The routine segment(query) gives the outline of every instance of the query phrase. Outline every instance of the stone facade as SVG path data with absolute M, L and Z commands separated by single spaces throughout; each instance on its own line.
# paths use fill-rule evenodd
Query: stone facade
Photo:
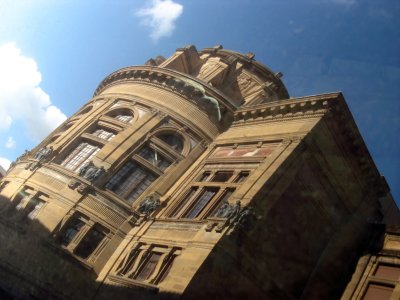
M 144 66 L 128 67 L 114 72 L 102 81 L 89 101 L 35 148 L 19 157 L 1 181 L 0 226 L 0 295 L 24 299 L 149 299 L 157 298 L 268 299 L 339 299 L 350 281 L 358 259 L 366 250 L 371 238 L 371 224 L 399 224 L 400 217 L 385 180 L 379 173 L 371 158 L 341 93 L 336 93 L 291 99 L 278 74 L 256 61 L 252 53 L 245 55 L 225 50 L 218 46 L 197 51 L 195 47 L 189 46 L 178 50 L 169 58 L 150 59 Z

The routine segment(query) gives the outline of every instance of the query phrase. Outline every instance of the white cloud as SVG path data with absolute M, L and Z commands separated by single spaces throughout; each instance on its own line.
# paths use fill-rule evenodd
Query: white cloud
M 143 18 L 143 24 L 152 28 L 152 33 L 151 31 L 150 37 L 155 41 L 162 37 L 170 36 L 175 28 L 175 22 L 183 12 L 183 6 L 171 0 L 152 0 L 152 4 L 151 7 L 142 9 L 136 12 L 136 15 Z
M 3 167 L 4 170 L 8 170 L 9 167 L 11 163 L 11 161 L 3 157 L 0 157 L 0 166 Z
M 14 121 L 22 123 L 31 140 L 39 141 L 66 119 L 66 117 L 61 110 L 52 104 L 48 95 L 38 86 L 41 82 L 42 78 L 37 65 L 34 59 L 22 55 L 21 50 L 13 43 L 0 45 L 0 124 L 0 131 L 10 130 Z
M 16 145 L 16 143 L 12 136 L 10 136 L 7 140 L 6 144 L 5 142 L 5 147 L 10 149 L 15 147 Z

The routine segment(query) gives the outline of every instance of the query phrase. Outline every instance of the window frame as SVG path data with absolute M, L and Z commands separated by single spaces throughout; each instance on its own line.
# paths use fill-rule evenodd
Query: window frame
M 165 214 L 167 218 L 179 219 L 200 220 L 213 216 L 221 205 L 223 201 L 229 201 L 238 189 L 248 178 L 251 174 L 253 168 L 246 168 L 245 166 L 227 165 L 216 169 L 210 164 L 201 165 L 199 172 L 193 176 L 193 180 L 188 187 L 182 192 L 177 195 L 178 200 L 173 202 L 170 208 L 166 210 Z M 201 199 L 203 192 L 208 189 L 217 189 L 217 192 L 208 200 L 194 217 L 190 213 L 192 209 L 196 206 Z M 225 181 L 213 181 L 216 177 L 217 174 L 222 172 L 228 172 L 233 174 Z M 244 172 L 249 175 L 241 182 L 235 182 Z M 227 193 L 231 193 L 227 199 L 226 197 Z M 197 190 L 192 194 L 193 189 Z
M 79 211 L 72 211 L 68 216 L 67 220 L 63 220 L 60 226 L 58 232 L 54 236 L 56 241 L 60 247 L 69 253 L 74 257 L 85 264 L 90 265 L 94 263 L 104 249 L 107 244 L 111 238 L 112 232 L 108 227 L 94 220 L 86 214 Z M 103 237 L 97 244 L 89 254 L 88 256 L 84 257 L 80 256 L 79 254 L 75 253 L 79 248 L 81 244 L 88 235 L 92 230 L 97 230 L 102 232 Z M 76 232 L 68 242 L 67 244 L 62 243 L 66 233 L 70 228 L 71 224 L 77 220 L 83 224 Z
M 121 258 L 112 273 L 113 275 L 126 280 L 143 284 L 148 284 L 157 285 L 164 281 L 168 272 L 169 272 L 173 265 L 176 258 L 181 254 L 182 248 L 167 245 L 155 244 L 148 244 L 143 242 L 139 242 L 131 247 Z M 147 275 L 145 278 L 140 278 L 141 273 L 148 267 L 151 259 L 154 254 L 158 254 L 159 256 L 151 271 Z

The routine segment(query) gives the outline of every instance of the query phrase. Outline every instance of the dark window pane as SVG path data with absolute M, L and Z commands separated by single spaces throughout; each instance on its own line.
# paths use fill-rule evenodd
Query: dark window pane
M 245 181 L 249 175 L 249 172 L 240 172 L 240 173 L 237 178 L 236 178 L 234 182 L 237 183 L 239 183 Z
M 82 221 L 78 219 L 72 219 L 68 224 L 64 232 L 60 238 L 60 243 L 65 246 L 67 246 L 81 229 L 84 225 L 85 223 Z
M 192 207 L 189 212 L 186 213 L 184 217 L 187 218 L 195 218 L 203 209 L 215 195 L 218 191 L 220 189 L 216 188 L 205 188 L 200 195 L 195 201 L 194 205 Z
M 107 188 L 113 191 L 127 178 L 135 167 L 136 164 L 135 164 L 131 162 L 127 162 L 110 180 L 106 185 L 106 189 Z
M 170 147 L 179 152 L 182 152 L 183 148 L 183 142 L 181 137 L 175 134 L 171 133 L 165 133 L 163 134 L 157 135 L 157 139 L 158 138 L 170 146 Z
M 225 182 L 229 180 L 232 176 L 233 175 L 233 171 L 218 171 L 220 172 L 216 172 L 215 176 L 213 177 L 212 182 Z
M 197 190 L 197 187 L 192 187 L 189 192 L 185 195 L 183 199 L 180 203 L 179 205 L 172 214 L 171 217 L 175 217 L 180 213 L 182 208 L 189 202 L 194 195 Z
M 120 270 L 118 274 L 124 276 L 122 275 L 126 275 L 132 271 L 131 268 L 132 270 L 133 265 L 136 260 L 137 257 L 140 252 L 141 251 L 137 248 L 133 250 L 132 250 L 129 255 L 126 261 L 125 261 L 121 263 L 126 265 L 120 265 Z
M 89 231 L 82 240 L 77 247 L 74 252 L 77 255 L 85 259 L 90 256 L 90 255 L 98 246 L 105 236 L 104 232 L 101 231 L 95 228 L 93 228 L 89 230 Z
M 111 179 L 106 185 L 106 187 L 127 200 L 132 203 L 145 191 L 150 184 L 156 180 L 158 176 L 151 172 L 149 170 L 135 162 L 129 162 L 119 170 Z
M 201 182 L 207 181 L 208 177 L 209 179 L 210 173 L 211 172 L 205 172 L 200 176 L 201 177 L 197 180 Z
M 133 203 L 157 178 L 158 177 L 152 174 L 148 173 L 147 173 L 140 183 L 139 182 L 136 186 L 130 193 L 127 197 L 128 202 Z
M 158 168 L 163 171 L 169 166 L 171 165 L 171 162 L 161 155 L 155 150 L 147 146 L 144 146 L 140 151 L 138 155 L 145 159 L 154 166 Z
M 152 252 L 150 255 L 150 256 L 144 264 L 141 269 L 137 275 L 136 279 L 140 281 L 142 281 L 146 280 L 151 276 L 154 271 L 161 256 L 161 253 Z

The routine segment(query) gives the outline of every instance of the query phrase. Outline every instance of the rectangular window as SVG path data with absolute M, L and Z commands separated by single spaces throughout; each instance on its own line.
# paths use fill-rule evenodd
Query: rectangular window
M 374 275 L 381 278 L 391 280 L 396 281 L 400 279 L 400 266 L 389 265 L 383 264 L 379 264 L 376 270 Z
M 127 200 L 132 203 L 138 198 L 143 191 L 147 189 L 150 184 L 156 180 L 158 176 L 141 166 L 135 162 L 129 162 L 119 170 L 111 179 L 107 184 L 106 187 Z
M 240 172 L 238 176 L 235 178 L 234 183 L 240 183 L 246 180 L 249 175 L 249 172 L 247 171 L 242 171 L 244 172 Z
M 68 246 L 85 224 L 86 223 L 82 220 L 78 218 L 72 218 L 68 223 L 64 229 L 62 234 L 59 238 L 61 245 L 66 246 Z
M 112 139 L 115 135 L 113 132 L 110 132 L 100 128 L 101 129 L 97 129 L 91 134 L 93 135 L 108 141 Z
M 148 258 L 141 267 L 135 279 L 139 281 L 144 281 L 148 279 L 153 273 L 162 255 L 161 253 L 153 252 L 151 252 Z
M 87 259 L 95 250 L 100 244 L 105 237 L 108 232 L 107 232 L 105 228 L 104 228 L 99 225 L 96 226 L 91 228 L 86 234 L 75 249 L 73 253 L 84 259 Z
M 232 177 L 233 173 L 233 171 L 218 171 L 214 176 L 212 179 L 212 182 L 226 182 Z
M 100 224 L 92 222 L 88 217 L 77 213 L 69 219 L 65 226 L 63 226 L 60 233 L 57 238 L 59 243 L 63 246 L 70 252 L 81 258 L 90 262 L 96 257 L 99 251 L 96 249 L 100 249 L 100 245 L 104 245 L 104 242 L 109 232 L 109 230 Z
M 92 145 L 88 143 L 85 142 L 78 145 L 64 160 L 61 164 L 62 166 L 73 171 L 79 171 L 80 167 L 90 160 L 100 149 L 98 146 Z
M 361 299 L 366 300 L 390 300 L 394 288 L 390 286 L 381 285 L 379 284 L 369 284 L 363 298 Z
M 171 217 L 177 217 L 178 215 L 181 211 L 186 205 L 188 203 L 189 203 L 197 191 L 199 189 L 196 187 L 192 187 L 188 193 L 183 197 L 183 199 L 175 210 L 171 215 Z
M 190 210 L 182 217 L 187 218 L 194 218 L 198 216 L 198 215 L 203 209 L 211 200 L 216 194 L 218 192 L 219 188 L 210 187 L 206 187 L 197 198 L 194 203 L 194 204 Z
M 209 172 L 204 172 L 200 177 L 198 180 L 199 182 L 203 182 L 208 181 L 208 179 L 211 173 Z
M 125 258 L 121 262 L 115 272 L 116 275 L 128 279 L 132 279 L 153 284 L 157 284 L 164 280 L 168 274 L 172 266 L 174 260 L 181 252 L 181 248 L 163 246 L 161 245 L 147 245 L 140 242 L 136 247 L 131 249 L 125 256 Z
M 24 211 L 27 218 L 32 219 L 30 220 L 36 219 L 37 216 L 41 208 L 44 206 L 45 202 L 45 201 L 42 200 L 37 198 L 38 197 L 33 197 L 35 198 L 30 199 L 28 203 L 25 207 Z

